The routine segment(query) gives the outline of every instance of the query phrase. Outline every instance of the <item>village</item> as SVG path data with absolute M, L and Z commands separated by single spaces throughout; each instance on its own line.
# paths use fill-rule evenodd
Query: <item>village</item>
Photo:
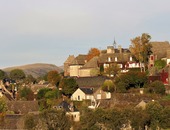
M 30 75 L 26 75 L 20 68 L 13 70 L 7 74 L 1 70 L 0 99 L 0 129 L 44 129 L 42 130 L 51 129 L 61 129 L 65 130 L 70 129 L 78 130 L 82 129 L 119 130 L 139 130 L 170 129 L 170 50 L 170 46 L 169 42 L 151 42 L 148 34 L 142 34 L 141 39 L 142 43 L 135 42 L 140 38 L 138 37 L 132 40 L 132 44 L 128 48 L 124 48 L 115 41 L 110 45 L 106 46 L 106 49 L 102 50 L 95 48 L 91 48 L 87 54 L 79 54 L 78 56 L 70 55 L 68 57 L 63 64 L 64 68 L 62 74 L 55 70 L 50 71 L 44 76 L 36 78 Z

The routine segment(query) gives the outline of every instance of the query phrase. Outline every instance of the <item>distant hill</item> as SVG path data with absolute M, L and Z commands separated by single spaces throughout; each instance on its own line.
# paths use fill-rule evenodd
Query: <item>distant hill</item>
M 37 63 L 35 64 L 31 64 L 20 66 L 11 67 L 3 69 L 3 71 L 6 71 L 4 72 L 9 73 L 11 70 L 16 69 L 20 69 L 24 71 L 26 75 L 31 75 L 36 78 L 44 75 L 50 71 L 53 70 L 57 70 L 59 73 L 64 71 L 63 70 L 63 69 L 57 66 L 52 64 Z

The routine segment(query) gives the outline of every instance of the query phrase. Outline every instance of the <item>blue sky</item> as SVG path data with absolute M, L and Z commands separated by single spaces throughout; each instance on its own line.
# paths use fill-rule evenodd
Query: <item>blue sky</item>
M 95 47 L 101 49 L 106 49 L 107 45 L 112 45 L 115 37 L 117 44 L 123 47 L 127 47 L 131 44 L 130 40 L 144 33 L 149 33 L 152 37 L 152 41 L 170 41 L 170 16 L 170 7 L 169 9 L 170 1 L 168 0 L 0 0 L 0 68 L 6 68 L 4 67 L 36 63 L 48 63 L 58 65 L 58 66 L 63 65 L 63 63 L 69 55 L 87 54 L 90 48 Z

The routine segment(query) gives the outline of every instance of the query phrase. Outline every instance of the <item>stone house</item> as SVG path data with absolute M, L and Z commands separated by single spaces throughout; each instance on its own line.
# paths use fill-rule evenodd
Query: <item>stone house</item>
M 86 61 L 86 56 L 88 55 L 78 55 L 71 63 L 69 66 L 70 75 L 68 76 L 75 77 L 79 77 L 80 74 L 78 73 L 80 73 L 79 70 L 79 69 L 85 65 Z
M 69 76 L 70 74 L 70 65 L 73 61 L 75 59 L 74 55 L 69 55 L 69 56 L 65 62 L 64 63 L 64 76 Z

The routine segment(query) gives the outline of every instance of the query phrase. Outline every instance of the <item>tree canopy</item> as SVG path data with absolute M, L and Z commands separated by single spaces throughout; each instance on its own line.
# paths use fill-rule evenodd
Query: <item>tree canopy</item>
M 113 92 L 115 90 L 115 86 L 112 80 L 105 80 L 105 81 L 102 86 L 102 90 L 108 92 Z
M 23 70 L 19 69 L 15 69 L 11 71 L 10 74 L 10 78 L 16 80 L 21 80 L 25 78 L 26 76 Z
M 59 86 L 58 85 L 61 79 L 60 73 L 59 75 L 58 71 L 54 70 L 49 72 L 48 73 L 47 78 L 48 82 L 49 82 L 53 85 Z
M 87 61 L 88 61 L 93 58 L 93 57 L 101 55 L 100 54 L 100 50 L 96 48 L 91 48 L 88 53 L 87 57 Z
M 130 48 L 130 50 L 132 54 L 136 59 L 136 60 L 145 64 L 145 66 L 148 62 L 148 57 L 151 53 L 152 55 L 151 47 L 152 49 L 152 46 L 150 42 L 151 36 L 149 34 L 145 33 L 143 33 L 142 36 L 139 36 L 131 40 L 131 44 L 132 44 Z

